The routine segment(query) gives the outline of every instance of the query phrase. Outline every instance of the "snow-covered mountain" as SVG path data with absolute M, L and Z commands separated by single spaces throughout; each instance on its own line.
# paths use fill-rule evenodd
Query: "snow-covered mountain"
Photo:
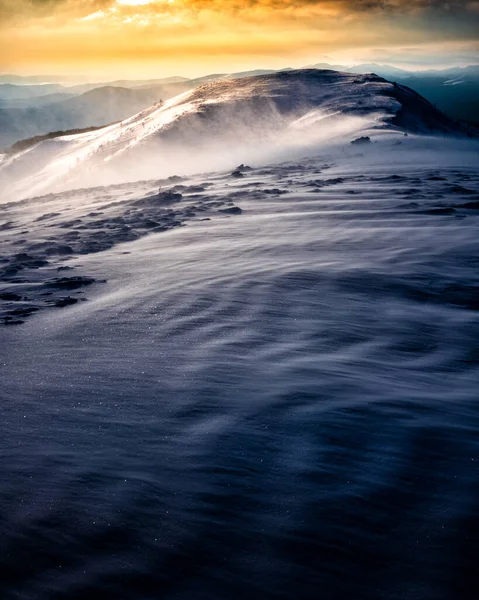
M 350 143 L 356 135 L 367 133 L 372 138 L 409 132 L 418 134 L 474 135 L 437 110 L 427 101 L 409 88 L 389 82 L 374 74 L 362 75 L 323 70 L 307 69 L 213 82 L 179 95 L 163 104 L 159 103 L 122 122 L 94 132 L 46 140 L 18 154 L 5 158 L 0 165 L 0 187 L 24 196 L 55 190 L 137 179 L 166 176 L 173 171 L 182 174 L 203 170 L 221 168 L 246 155 L 258 160 L 313 146 Z

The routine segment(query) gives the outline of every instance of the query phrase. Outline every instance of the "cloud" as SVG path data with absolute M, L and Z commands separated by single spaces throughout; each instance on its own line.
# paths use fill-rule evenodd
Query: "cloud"
M 309 30 L 316 28 L 321 32 L 332 28 L 339 32 L 342 27 L 350 27 L 354 22 L 367 24 L 370 29 L 376 29 L 389 20 L 389 28 L 396 29 L 401 21 L 407 38 L 411 29 L 422 29 L 427 39 L 432 35 L 441 36 L 441 31 L 450 32 L 459 39 L 479 39 L 479 0 L 148 0 L 0 0 L 0 30 L 30 26 L 46 26 L 53 28 L 78 21 L 85 24 L 104 23 L 113 26 L 147 26 L 168 27 L 182 23 L 184 27 L 197 25 L 211 29 L 229 26 L 236 30 L 244 26 L 245 34 L 248 27 L 278 28 L 288 30 L 299 27 Z
M 347 50 L 352 63 L 364 48 L 411 47 L 415 45 L 479 40 L 479 0 L 214 0 L 0 0 L 0 43 L 6 50 L 0 58 L 0 68 L 7 69 L 43 63 L 52 64 L 139 64 L 186 65 L 197 64 L 200 71 L 206 70 L 205 64 L 210 61 L 213 69 L 230 69 L 232 60 L 238 70 L 249 68 L 254 64 L 282 66 L 307 64 L 316 61 L 318 55 Z
M 170 12 L 187 9 L 193 12 L 209 11 L 237 16 L 256 12 L 303 12 L 320 13 L 333 10 L 345 14 L 371 12 L 378 12 L 396 14 L 412 14 L 420 12 L 434 12 L 448 14 L 459 12 L 477 12 L 479 5 L 478 0 L 329 0 L 162 0 L 0 0 L 0 18 L 4 20 L 14 18 L 33 19 L 58 15 L 87 16 L 96 12 L 116 6 L 125 9 L 133 8 L 139 12 L 143 10 L 165 12 L 165 5 Z
M 108 6 L 112 5 L 112 0 L 0 0 L 0 22 L 5 23 L 12 21 L 31 20 L 58 15 L 64 16 L 68 16 L 87 14 Z

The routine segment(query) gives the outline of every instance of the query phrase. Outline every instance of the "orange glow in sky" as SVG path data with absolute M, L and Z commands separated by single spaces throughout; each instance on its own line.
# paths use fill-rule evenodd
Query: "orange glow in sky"
M 364 2 L 353 0 L 231 0 L 39 0 L 33 4 L 30 0 L 0 0 L 0 71 L 22 73 L 85 73 L 102 75 L 137 77 L 179 75 L 194 76 L 208 73 L 261 68 L 297 67 L 320 62 L 350 64 L 372 60 L 398 63 L 398 57 L 421 66 L 421 57 L 454 57 L 455 62 L 472 63 L 479 51 L 479 2 L 455 0 L 445 3 L 426 0 L 371 0 Z

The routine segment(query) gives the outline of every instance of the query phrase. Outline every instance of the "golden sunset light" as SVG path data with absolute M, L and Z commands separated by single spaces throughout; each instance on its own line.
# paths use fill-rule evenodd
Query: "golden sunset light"
M 439 65 L 448 59 L 459 63 L 477 52 L 478 3 L 450 2 L 445 9 L 441 3 L 386 1 L 357 2 L 338 0 L 292 2 L 285 0 L 265 0 L 224 2 L 217 0 L 61 0 L 30 3 L 25 0 L 2 0 L 0 4 L 2 49 L 0 67 L 3 71 L 58 72 L 70 69 L 74 71 L 151 74 L 156 70 L 166 74 L 181 72 L 194 76 L 212 70 L 251 68 L 260 63 L 271 67 L 298 66 L 318 61 L 325 53 L 335 60 L 346 57 L 350 63 L 357 63 L 383 53 L 397 54 L 401 48 L 415 48 L 414 61 L 419 65 L 427 65 L 432 48 L 436 52 Z M 427 22 L 433 22 L 435 27 L 427 28 Z

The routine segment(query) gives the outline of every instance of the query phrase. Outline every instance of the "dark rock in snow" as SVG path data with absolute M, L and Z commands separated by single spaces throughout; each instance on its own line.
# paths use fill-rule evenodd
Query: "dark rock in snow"
M 165 204 L 170 204 L 178 202 L 182 200 L 182 194 L 180 193 L 168 191 L 162 192 L 160 189 L 160 191 L 156 197 L 156 199 L 160 201 Z
M 202 186 L 188 186 L 190 187 L 186 187 L 184 191 L 189 194 L 199 194 L 206 191 L 206 188 Z
M 243 210 L 239 207 L 235 206 L 234 207 L 223 209 L 219 209 L 219 212 L 227 214 L 242 214 Z
M 371 143 L 371 140 L 369 136 L 363 136 L 358 138 L 357 138 L 350 143 L 353 145 L 362 145 L 366 144 Z
M 14 293 L 8 292 L 4 292 L 0 293 L 0 300 L 7 301 L 21 301 L 22 297 Z
M 45 252 L 46 255 L 66 255 L 73 254 L 73 249 L 71 246 L 65 245 L 60 245 L 56 246 L 53 246 L 46 249 Z
M 46 266 L 50 263 L 42 257 L 33 256 L 26 253 L 20 253 L 13 256 L 5 267 L 0 273 L 0 277 L 5 278 L 5 277 L 10 278 L 15 275 L 20 271 L 24 269 L 37 269 L 44 266 Z
M 61 215 L 57 212 L 51 212 L 53 213 L 48 213 L 44 214 L 36 219 L 35 218 L 35 222 L 39 222 L 50 219 Z
M 289 192 L 286 190 L 284 190 L 276 188 L 266 188 L 260 191 L 264 192 L 262 193 L 273 195 L 281 195 L 286 194 Z
M 65 298 L 61 298 L 55 302 L 55 306 L 58 307 L 64 307 L 78 303 L 78 299 L 70 297 L 63 297 Z
M 19 308 L 9 311 L 9 315 L 17 317 L 25 317 L 30 315 L 39 310 L 39 308 L 37 307 L 32 306 L 29 306 L 25 307 Z
M 0 225 L 0 231 L 6 231 L 12 229 L 14 225 L 13 222 L 7 222 Z
M 93 284 L 96 280 L 94 278 L 82 276 L 76 276 L 70 277 L 56 278 L 52 280 L 45 282 L 44 286 L 51 288 L 54 288 L 71 290 L 86 286 Z

